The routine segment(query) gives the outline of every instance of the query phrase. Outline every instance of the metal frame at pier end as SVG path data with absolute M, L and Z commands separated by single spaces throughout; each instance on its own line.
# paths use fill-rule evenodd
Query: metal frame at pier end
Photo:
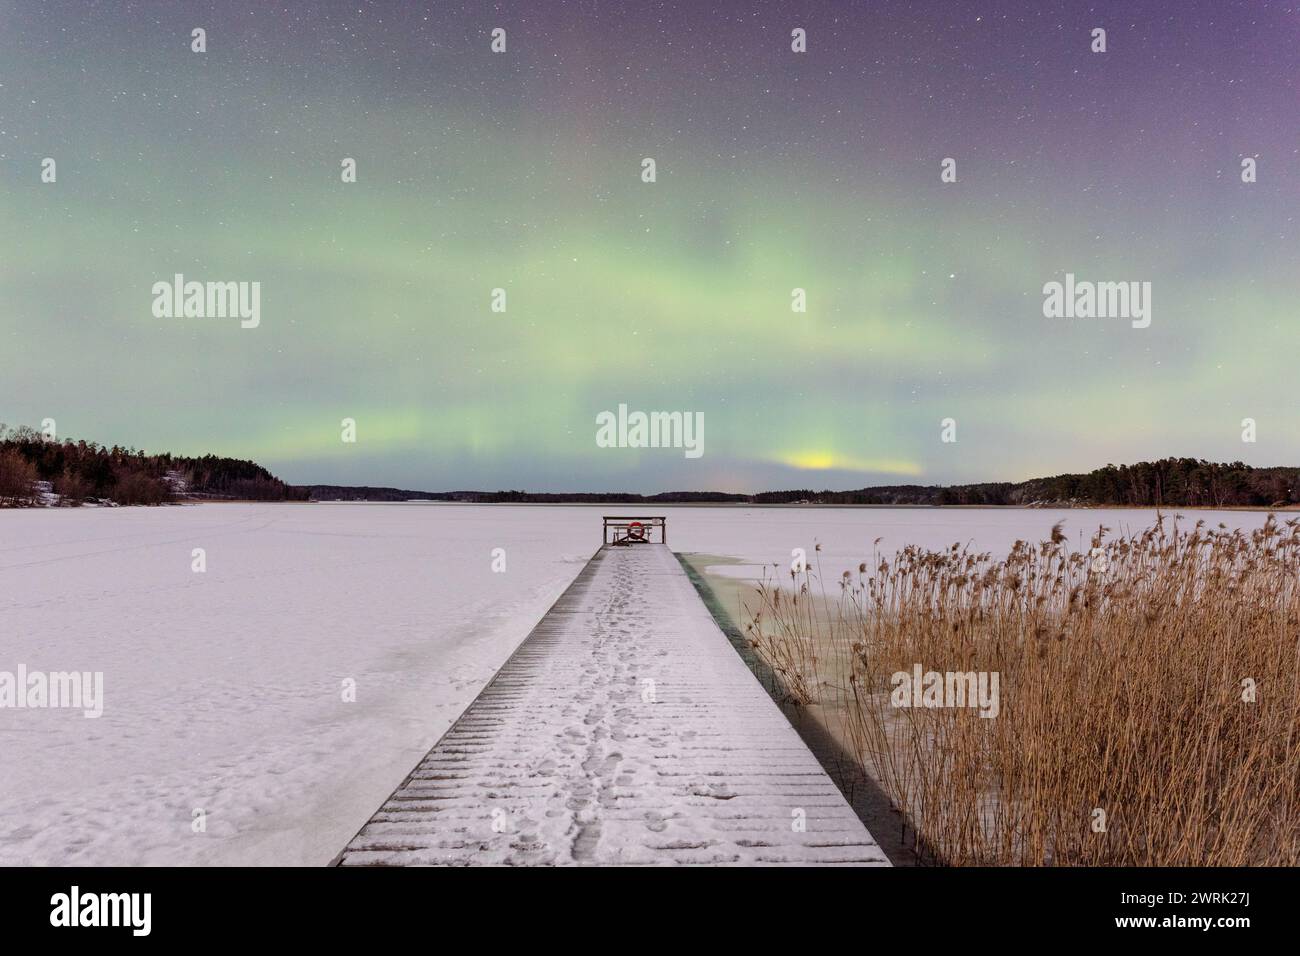
M 666 545 L 666 516 L 603 516 L 602 545 L 610 544 L 619 546 L 653 542 L 652 533 L 657 528 L 659 532 L 659 543 Z

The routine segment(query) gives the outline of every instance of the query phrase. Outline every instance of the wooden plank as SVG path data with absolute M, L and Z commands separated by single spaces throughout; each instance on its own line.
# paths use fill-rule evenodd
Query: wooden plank
M 887 859 L 823 769 L 723 636 L 671 552 L 661 544 L 601 549 L 475 701 L 340 854 L 341 865 L 805 864 L 888 865 Z

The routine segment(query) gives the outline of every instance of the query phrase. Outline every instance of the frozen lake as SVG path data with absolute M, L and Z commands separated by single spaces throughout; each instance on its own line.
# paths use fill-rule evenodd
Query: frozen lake
M 0 511 L 0 672 L 103 672 L 103 716 L 87 719 L 79 709 L 0 709 L 0 864 L 324 864 L 331 860 L 479 691 L 599 546 L 600 515 L 648 509 L 618 507 L 300 504 Z M 691 508 L 648 508 L 667 516 L 671 549 L 734 557 L 744 563 L 719 567 L 721 573 L 757 577 L 763 564 L 788 565 L 792 548 L 823 544 L 820 560 L 829 578 L 871 557 L 874 538 L 887 554 L 910 542 L 934 548 L 968 541 L 981 550 L 1005 551 L 1016 538 L 1043 540 L 1058 519 L 1076 544 L 1102 522 L 1117 532 L 1147 528 L 1155 512 L 957 509 Z M 1263 524 L 1263 512 L 1184 512 L 1188 519 L 1248 528 Z M 194 548 L 205 549 L 206 572 L 192 571 Z M 505 570 L 492 570 L 497 548 L 504 550 Z
M 975 550 L 1006 554 L 1018 538 L 1034 543 L 1049 539 L 1052 527 L 1059 520 L 1072 548 L 1085 549 L 1100 524 L 1110 529 L 1108 538 L 1142 531 L 1154 525 L 1158 513 L 1153 509 L 864 508 L 803 507 L 780 508 L 680 509 L 663 511 L 669 515 L 669 542 L 674 550 L 731 556 L 742 563 L 714 566 L 711 571 L 720 575 L 754 579 L 761 576 L 763 565 L 777 564 L 788 570 L 793 548 L 803 547 L 814 569 L 819 559 L 828 583 L 874 555 L 889 556 L 909 544 L 936 550 L 956 544 L 969 545 Z M 1187 530 L 1199 520 L 1214 528 L 1221 522 L 1231 528 L 1252 529 L 1263 525 L 1267 512 L 1182 509 L 1165 511 L 1165 516 L 1182 515 L 1177 526 Z M 820 554 L 813 549 L 820 542 Z

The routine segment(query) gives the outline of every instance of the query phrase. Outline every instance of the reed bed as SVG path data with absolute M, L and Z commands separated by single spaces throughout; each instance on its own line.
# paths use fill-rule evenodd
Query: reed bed
M 877 556 L 827 586 L 817 567 L 760 585 L 746 630 L 755 649 L 779 675 L 794 702 L 835 710 L 842 742 L 878 782 L 911 826 L 919 858 L 944 865 L 1298 865 L 1300 857 L 1300 521 L 1271 517 L 1253 534 L 1197 523 L 1187 531 L 1164 515 L 1144 533 L 1114 538 L 1100 527 L 1087 548 L 1071 549 L 1058 524 L 1042 543 L 1018 542 L 1004 560 L 957 545 L 939 552 L 909 547 L 888 559 Z M 926 671 L 997 674 L 997 716 L 985 717 L 970 706 L 908 706 L 899 702 L 897 673 L 911 674 L 917 664 Z

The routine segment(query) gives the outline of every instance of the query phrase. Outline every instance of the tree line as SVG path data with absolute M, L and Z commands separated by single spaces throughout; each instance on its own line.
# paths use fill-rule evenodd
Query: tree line
M 54 441 L 29 427 L 7 428 L 0 423 L 0 507 L 38 503 L 35 483 L 45 481 L 66 505 L 104 499 L 120 504 L 160 504 L 186 497 L 270 501 L 339 500 L 394 501 L 415 499 L 472 503 L 767 504 L 1010 506 L 1045 505 L 1179 507 L 1283 507 L 1300 503 L 1300 467 L 1254 467 L 1239 462 L 1217 463 L 1191 458 L 1170 458 L 1014 482 L 991 482 L 955 485 L 885 485 L 846 491 L 798 489 L 750 494 L 680 491 L 647 495 L 621 492 L 579 493 L 532 493 L 521 490 L 426 492 L 390 488 L 324 485 L 290 486 L 254 462 L 211 455 L 187 457 L 72 440 Z
M 806 503 L 838 505 L 1010 506 L 1045 505 L 1179 507 L 1285 506 L 1300 503 L 1300 468 L 1282 467 L 1255 468 L 1240 462 L 1216 463 L 1194 458 L 1169 458 L 1130 465 L 1110 465 L 1085 473 L 1070 473 L 1018 482 L 989 482 L 953 485 L 883 485 L 845 491 L 797 489 L 749 494 L 685 491 L 644 494 L 620 492 L 586 493 L 534 493 L 521 490 L 427 492 L 317 485 L 308 487 L 313 500 L 395 500 L 418 499 L 472 503 L 585 503 L 640 504 L 729 503 L 765 505 Z
M 56 441 L 29 427 L 8 428 L 0 424 L 0 507 L 35 503 L 35 482 L 50 482 L 52 492 L 68 505 L 104 499 L 123 505 L 155 505 L 182 498 L 198 498 L 278 501 L 307 499 L 309 491 L 288 485 L 254 462 L 211 455 L 195 457 L 147 453 L 141 450 L 73 440 Z
M 1300 503 L 1300 467 L 1252 467 L 1241 462 L 1217 463 L 1195 458 L 1168 458 L 1129 465 L 1110 464 L 1086 473 L 1070 473 L 1018 482 L 998 482 L 943 486 L 879 486 L 844 492 L 797 490 L 756 494 L 753 498 L 757 504 L 790 503 L 803 500 L 825 504 L 912 505 L 1049 505 L 1177 507 L 1283 507 Z

